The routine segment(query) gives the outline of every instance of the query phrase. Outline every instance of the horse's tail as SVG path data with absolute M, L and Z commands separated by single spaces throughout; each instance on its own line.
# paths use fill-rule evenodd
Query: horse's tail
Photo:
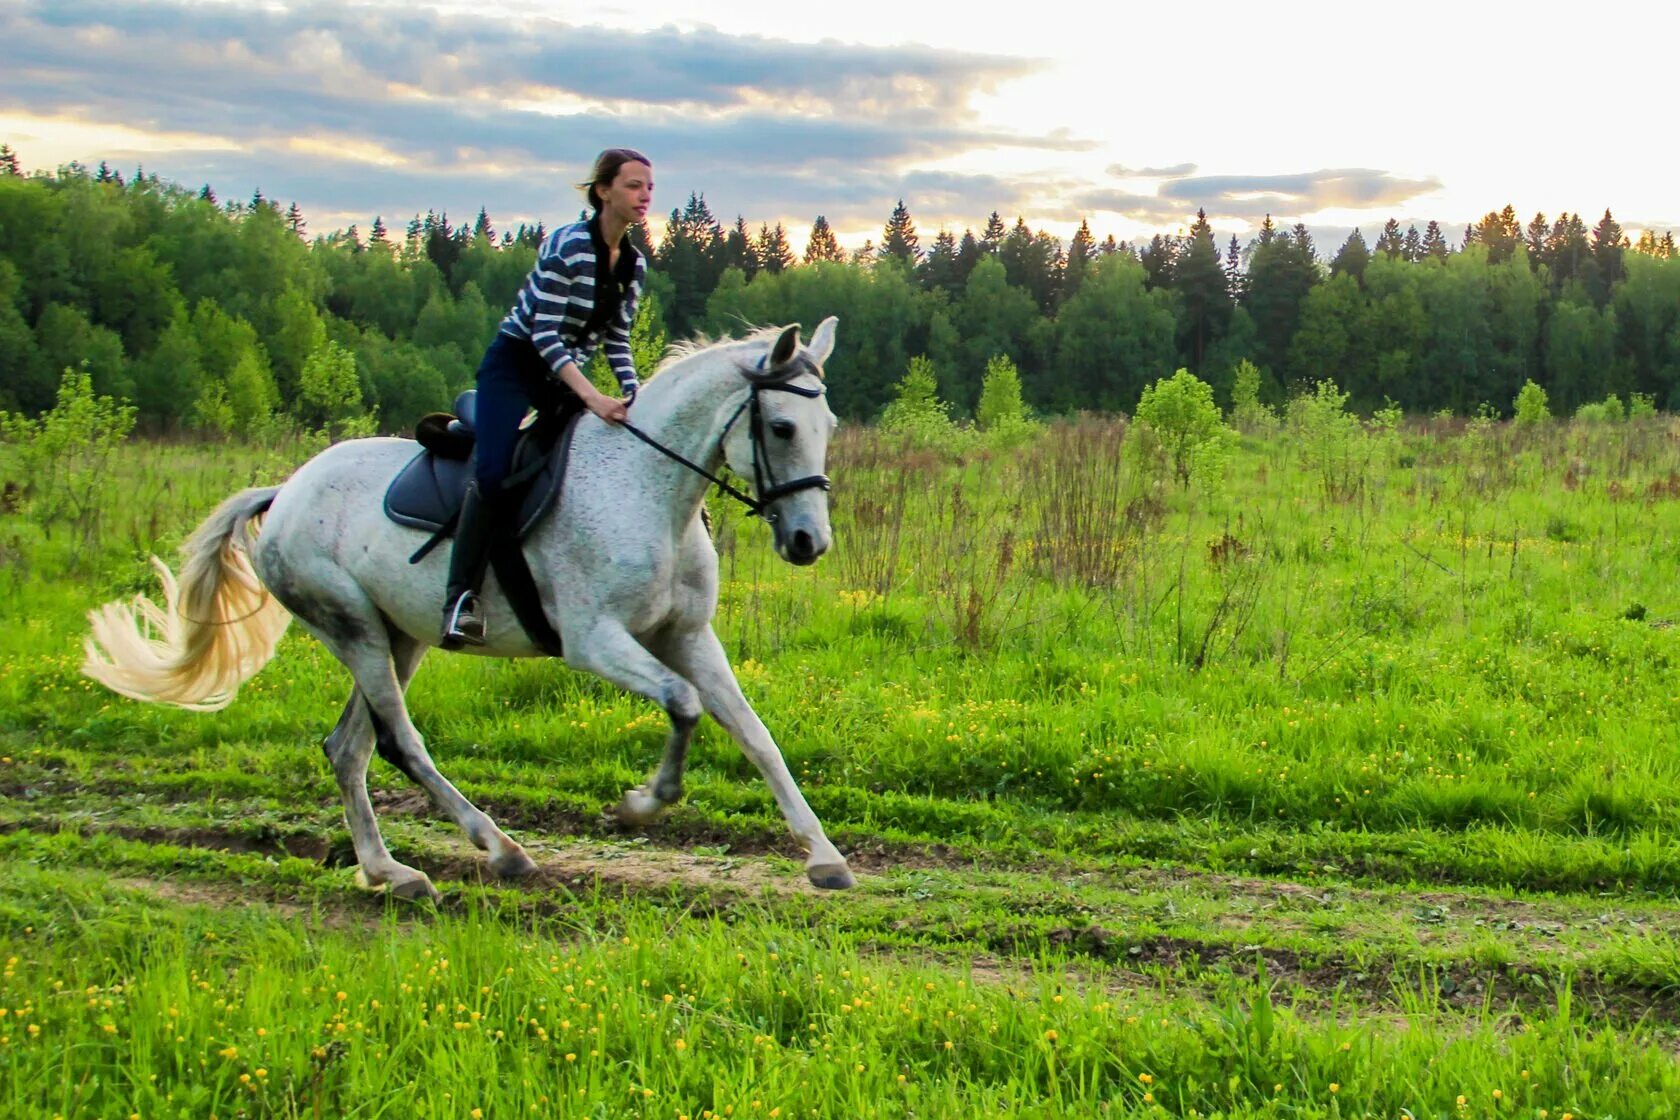
M 92 635 L 85 640 L 83 673 L 121 695 L 203 711 L 217 710 L 231 703 L 239 687 L 271 659 L 291 617 L 259 581 L 247 551 L 255 519 L 268 510 L 280 488 L 249 488 L 225 500 L 198 528 L 183 547 L 184 564 L 179 585 L 169 567 L 155 556 L 152 561 L 162 583 L 166 603 L 161 608 L 142 594 L 129 603 L 111 602 L 89 613 Z

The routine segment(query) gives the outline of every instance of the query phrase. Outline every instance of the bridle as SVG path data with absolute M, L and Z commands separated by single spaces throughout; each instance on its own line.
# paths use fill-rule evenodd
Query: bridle
M 763 392 L 786 392 L 808 399 L 816 399 L 825 395 L 825 387 L 807 387 L 791 384 L 789 380 L 762 381 L 749 378 L 750 393 L 725 424 L 718 441 L 720 451 L 733 427 L 745 411 L 749 417 L 749 440 L 756 497 L 747 494 L 654 439 L 626 419 L 620 425 L 647 445 L 705 478 L 746 507 L 752 516 L 759 516 L 773 526 L 778 518 L 770 506 L 782 498 L 809 489 L 831 490 L 831 481 L 826 475 L 818 474 L 777 483 L 772 469 L 761 452 L 765 437 L 760 397 Z M 761 357 L 758 368 L 763 369 L 764 361 Z

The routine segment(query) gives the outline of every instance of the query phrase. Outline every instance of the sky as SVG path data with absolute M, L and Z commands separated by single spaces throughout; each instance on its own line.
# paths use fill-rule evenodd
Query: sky
M 1036 0 L 983 16 L 974 2 L 715 0 L 711 5 L 648 3 L 179 0 L 0 0 L 0 134 L 29 170 L 103 161 L 244 200 L 254 192 L 303 207 L 312 234 L 435 210 L 469 223 L 483 206 L 498 228 L 571 220 L 582 203 L 575 185 L 603 146 L 633 146 L 654 160 L 655 212 L 663 216 L 698 192 L 722 222 L 783 223 L 797 252 L 820 213 L 849 247 L 874 237 L 902 199 L 927 246 L 940 228 L 978 231 L 992 211 L 1065 238 L 1085 219 L 1096 235 L 1132 240 L 1185 229 L 1203 207 L 1220 235 L 1247 239 L 1267 212 L 1281 225 L 1304 221 L 1325 241 L 1358 226 L 1372 242 L 1389 216 L 1408 224 L 1439 220 L 1454 240 L 1468 221 L 1512 203 L 1522 219 L 1574 210 L 1591 224 L 1609 207 L 1626 229 L 1680 229 L 1680 163 L 1670 125 L 1668 59 L 1680 30 L 1680 7 L 1605 0 L 1591 5 L 1422 0 L 1404 6 L 1208 0 L 1196 6 Z

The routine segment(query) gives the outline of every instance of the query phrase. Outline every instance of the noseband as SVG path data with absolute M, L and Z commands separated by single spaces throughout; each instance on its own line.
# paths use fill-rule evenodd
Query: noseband
M 788 392 L 807 399 L 815 399 L 826 395 L 823 387 L 807 388 L 784 381 L 768 382 L 750 381 L 750 393 L 725 424 L 718 441 L 720 450 L 729 433 L 744 411 L 749 414 L 749 439 L 756 497 L 746 494 L 705 469 L 655 440 L 626 419 L 621 425 L 639 440 L 705 478 L 745 506 L 751 515 L 763 517 L 767 523 L 774 525 L 778 518 L 771 505 L 782 498 L 809 489 L 831 490 L 831 481 L 826 475 L 818 474 L 778 483 L 770 466 L 761 454 L 761 447 L 764 442 L 763 421 L 760 397 L 763 392 Z

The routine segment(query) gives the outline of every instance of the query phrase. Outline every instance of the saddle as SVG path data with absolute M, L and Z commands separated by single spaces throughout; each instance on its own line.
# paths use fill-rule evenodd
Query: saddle
M 384 508 L 388 517 L 398 524 L 436 534 L 413 559 L 417 562 L 451 534 L 461 507 L 466 483 L 474 475 L 476 440 L 476 390 L 466 389 L 456 398 L 454 413 L 429 413 L 416 424 L 416 438 L 423 448 L 398 474 L 385 493 Z M 538 418 L 523 431 L 515 447 L 511 470 L 504 485 L 505 508 L 516 509 L 514 540 L 522 540 L 557 501 L 569 453 L 573 424 L 580 412 Z
M 504 485 L 499 508 L 517 511 L 511 530 L 496 533 L 489 560 L 505 595 L 526 632 L 537 646 L 552 656 L 563 656 L 562 643 L 542 612 L 539 591 L 519 543 L 558 502 L 579 410 L 541 417 L 526 427 L 515 446 L 512 467 Z M 416 437 L 423 449 L 401 470 L 385 492 L 384 507 L 387 516 L 399 525 L 430 531 L 432 535 L 409 559 L 416 564 L 455 532 L 467 482 L 476 473 L 475 390 L 466 390 L 457 397 L 454 414 L 432 412 L 416 424 Z

